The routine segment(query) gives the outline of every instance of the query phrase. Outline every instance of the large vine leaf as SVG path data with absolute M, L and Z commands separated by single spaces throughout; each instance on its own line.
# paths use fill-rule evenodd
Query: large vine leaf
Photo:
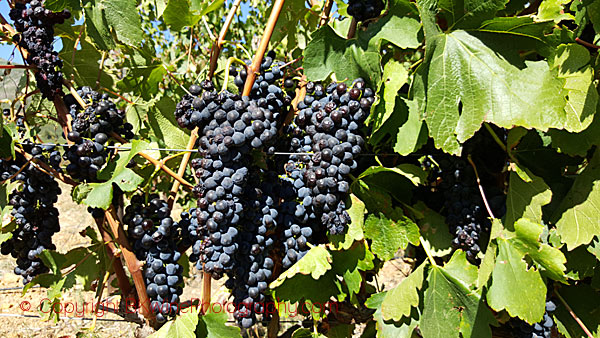
M 453 236 L 450 232 L 444 216 L 427 207 L 423 202 L 420 202 L 412 207 L 418 212 L 414 213 L 417 220 L 422 237 L 422 241 L 427 243 L 430 248 L 432 256 L 441 257 L 448 255 L 453 250 L 452 245 Z
M 555 220 L 558 234 L 570 250 L 580 245 L 589 243 L 600 231 L 600 151 L 597 150 L 590 162 L 583 172 L 576 178 L 571 188 L 555 212 L 553 219 Z
M 450 269 L 436 266 L 432 267 L 427 280 L 428 284 L 424 297 L 423 314 L 421 320 L 421 329 L 424 337 L 433 338 L 449 338 L 461 336 L 467 338 L 491 337 L 491 330 L 490 325 L 495 325 L 496 321 L 491 312 L 485 304 L 479 293 L 470 290 L 467 283 L 454 274 L 455 266 Z M 471 270 L 464 254 L 463 259 L 459 258 L 460 262 L 455 264 L 462 265 L 464 269 Z
M 523 253 L 509 243 L 506 239 L 498 238 L 498 253 L 492 276 L 492 283 L 487 293 L 487 301 L 490 307 L 496 311 L 507 310 L 512 317 L 519 317 L 532 324 L 538 322 L 542 319 L 545 309 L 546 287 L 539 272 L 533 268 L 528 268 L 527 264 L 523 259 Z
M 508 0 L 441 0 L 437 2 L 442 14 L 448 22 L 449 29 L 456 28 L 473 28 L 478 27 L 480 23 L 488 19 L 491 19 L 497 11 L 503 9 Z
M 419 34 L 421 26 L 418 19 L 418 12 L 416 7 L 412 2 L 405 0 L 389 0 L 390 8 L 387 15 L 373 23 L 369 25 L 365 32 L 357 32 L 358 39 L 362 41 L 367 41 L 377 49 L 382 39 L 390 42 L 401 48 L 416 48 L 421 44 Z
M 387 292 L 381 304 L 381 312 L 384 319 L 398 321 L 405 317 L 409 316 L 411 312 L 411 308 L 419 306 L 419 295 L 418 291 L 423 287 L 425 266 L 428 264 L 424 262 L 407 277 L 397 286 Z
M 113 28 L 119 40 L 131 46 L 137 47 L 141 43 L 143 36 L 139 12 L 136 0 L 101 0 L 101 5 L 104 9 L 104 12 L 107 23 Z
M 199 309 L 193 306 L 183 311 L 183 314 L 179 315 L 175 320 L 169 321 L 156 332 L 152 334 L 149 338 L 164 338 L 171 337 L 194 338 L 196 337 L 196 330 L 199 319 Z M 211 313 L 209 313 L 201 317 L 203 318 L 206 316 L 215 316 Z
M 423 116 L 437 147 L 452 153 L 459 153 L 459 143 L 469 139 L 480 127 L 482 122 L 490 122 L 508 129 L 516 125 L 543 130 L 551 128 L 565 129 L 569 131 L 581 131 L 591 123 L 598 96 L 592 81 L 594 73 L 589 65 L 589 52 L 581 53 L 581 46 L 572 44 L 560 46 L 551 61 L 521 61 L 514 46 L 507 45 L 500 36 L 479 31 L 457 31 L 442 33 L 435 23 L 429 5 L 423 1 L 420 6 L 427 40 L 426 66 L 418 68 L 426 85 L 426 102 L 423 107 Z
M 162 17 L 169 28 L 177 32 L 187 26 L 193 26 L 201 19 L 201 15 L 198 15 L 192 8 L 189 0 L 169 0 L 166 7 L 163 12 Z
M 528 176 L 528 181 L 523 180 L 516 171 L 511 171 L 509 178 L 509 188 L 506 201 L 506 208 L 505 225 L 508 229 L 512 229 L 514 222 L 520 218 L 528 218 L 538 223 L 542 223 L 542 207 L 551 201 L 552 194 L 550 189 L 542 179 L 529 172 L 525 172 Z

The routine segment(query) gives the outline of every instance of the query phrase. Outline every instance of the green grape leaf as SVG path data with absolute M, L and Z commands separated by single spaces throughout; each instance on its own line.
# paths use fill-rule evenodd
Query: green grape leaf
M 571 251 L 565 251 L 563 252 L 566 258 L 566 274 L 570 279 L 577 280 L 582 280 L 587 277 L 591 277 L 595 275 L 596 257 L 589 251 L 589 247 L 580 246 Z
M 490 307 L 496 311 L 507 310 L 512 317 L 519 317 L 531 324 L 538 322 L 542 319 L 545 309 L 546 287 L 544 282 L 541 277 L 540 273 L 533 268 L 528 268 L 527 264 L 523 259 L 523 253 L 513 246 L 506 239 L 498 238 L 498 252 L 495 265 L 492 274 L 492 283 L 487 293 L 487 301 Z
M 570 189 L 556 210 L 553 217 L 555 221 L 558 234 L 570 250 L 580 245 L 589 243 L 600 231 L 600 215 L 597 210 L 600 210 L 600 151 L 597 150 L 587 166 L 582 173 L 578 175 Z
M 273 289 L 281 285 L 287 279 L 293 277 L 298 274 L 305 275 L 310 275 L 314 280 L 318 279 L 331 269 L 332 255 L 322 246 L 313 246 L 306 254 L 303 258 L 299 260 L 282 274 L 276 280 L 271 283 L 270 288 Z
M 197 15 L 195 11 L 191 7 L 190 0 L 169 0 L 166 7 L 163 12 L 162 17 L 165 23 L 171 30 L 175 31 L 179 31 L 188 26 L 193 26 L 201 19 L 201 15 Z
M 219 311 L 209 312 L 201 316 L 197 323 L 197 328 L 194 336 L 189 336 L 192 337 L 221 338 L 241 338 L 241 331 L 239 327 L 226 325 L 228 319 L 227 312 L 223 310 Z M 165 337 L 181 337 L 178 335 L 169 335 Z M 190 318 L 190 324 L 194 320 Z M 197 317 L 197 313 L 193 314 Z
M 407 277 L 401 281 L 399 285 L 392 289 L 387 291 L 386 295 L 381 304 L 381 311 L 382 317 L 386 320 L 400 321 L 404 317 L 410 316 L 412 307 L 417 307 L 419 304 L 419 295 L 418 291 L 423 287 L 425 266 L 428 264 L 425 261 Z
M 461 333 L 464 338 L 492 337 L 490 325 L 495 325 L 496 321 L 492 314 L 479 294 L 470 290 L 464 282 L 444 268 L 435 266 L 430 269 L 424 297 L 423 312 L 421 319 L 421 330 L 424 337 L 433 338 L 450 338 L 454 337 L 458 338 Z M 470 269 L 465 265 L 471 265 L 464 259 L 465 269 Z
M 5 124 L 0 131 L 0 158 L 14 158 L 15 154 L 14 145 L 16 140 L 13 138 L 13 134 L 10 128 Z
M 438 6 L 441 10 L 441 14 L 448 22 L 449 30 L 456 28 L 476 28 L 484 21 L 493 17 L 496 12 L 503 9 L 508 1 L 508 0 L 466 0 L 461 1 L 455 0 L 438 0 Z
M 550 203 L 552 195 L 550 189 L 542 179 L 534 175 L 526 169 L 524 169 L 530 181 L 526 182 L 517 173 L 511 170 L 509 178 L 509 188 L 506 200 L 506 208 L 505 225 L 508 229 L 512 229 L 514 222 L 520 218 L 528 218 L 538 223 L 542 223 L 542 206 Z
M 417 48 L 420 44 L 418 37 L 420 26 L 417 14 L 412 3 L 406 0 L 393 0 L 390 6 L 390 12 L 395 15 L 388 15 L 374 23 L 364 32 L 358 31 L 356 39 L 347 40 L 340 36 L 329 26 L 322 27 L 315 32 L 303 52 L 303 65 L 307 79 L 317 81 L 324 80 L 332 73 L 336 74 L 337 79 L 350 81 L 358 77 L 363 77 L 369 82 L 375 84 L 379 82 L 381 76 L 379 47 L 383 39 L 395 44 L 402 48 Z
M 332 247 L 338 250 L 346 250 L 350 248 L 355 241 L 361 241 L 364 237 L 363 229 L 365 217 L 365 204 L 352 193 L 350 197 L 351 204 L 347 211 L 350 216 L 351 220 L 346 232 L 340 235 L 329 235 L 330 240 Z
M 595 237 L 591 244 L 587 247 L 587 250 L 591 253 L 599 260 L 600 260 L 600 239 L 597 237 Z
M 373 114 L 369 115 L 366 124 L 372 125 L 372 134 L 376 134 L 383 125 L 392 117 L 398 115 L 398 113 L 395 109 L 397 100 L 401 100 L 398 94 L 400 89 L 408 80 L 408 72 L 401 62 L 391 60 L 385 65 L 382 77 L 382 81 L 380 85 L 378 99 L 373 110 Z M 399 104 L 397 108 L 401 108 Z
M 80 1 L 76 0 L 46 0 L 44 3 L 44 7 L 54 12 L 58 12 L 63 10 L 66 8 L 70 10 L 72 11 L 70 12 L 82 10 L 81 9 L 81 5 Z
M 452 252 L 452 241 L 453 237 L 443 216 L 429 208 L 422 202 L 419 202 L 413 207 L 416 211 L 415 216 L 417 219 L 423 241 L 427 243 L 434 257 L 442 257 L 447 255 Z
M 424 21 L 427 38 L 427 55 L 424 67 L 420 67 L 421 76 L 426 82 L 426 103 L 423 114 L 436 146 L 456 155 L 459 151 L 459 143 L 469 139 L 480 127 L 482 122 L 490 122 L 502 127 L 511 128 L 516 125 L 543 130 L 554 128 L 577 132 L 586 129 L 591 122 L 598 99 L 598 94 L 592 82 L 593 72 L 589 64 L 589 52 L 581 53 L 582 46 L 572 44 L 560 46 L 550 61 L 519 61 L 516 49 L 504 45 L 504 41 L 495 34 L 487 34 L 475 31 L 455 31 L 448 33 L 440 33 L 436 26 L 425 17 Z
M 405 249 L 409 243 L 416 245 L 419 243 L 419 228 L 415 223 L 403 214 L 400 209 L 395 209 L 394 214 L 389 217 L 380 212 L 379 215 L 370 214 L 365 221 L 365 236 L 372 240 L 372 250 L 381 260 L 390 260 L 400 248 Z
M 171 320 L 166 323 L 156 332 L 149 336 L 149 338 L 164 338 L 171 337 L 194 338 L 196 337 L 196 331 L 199 320 L 199 311 L 198 307 L 193 306 L 181 311 L 183 312 L 173 320 Z M 208 313 L 200 318 L 204 318 L 206 317 L 215 317 L 214 313 Z M 212 337 L 225 337 L 216 335 Z M 209 337 L 207 335 L 198 337 Z M 224 327 L 225 322 L 221 323 Z
M 173 112 L 175 109 L 175 102 L 166 96 L 163 96 L 154 106 L 149 112 L 148 116 L 150 125 L 161 147 L 180 149 L 185 149 L 189 139 L 189 132 L 180 128 L 174 118 Z
M 104 12 L 100 3 L 90 2 L 84 6 L 85 12 L 86 32 L 94 45 L 100 50 L 107 51 L 115 48 L 116 47 L 106 18 Z
M 478 275 L 478 271 L 477 267 L 471 264 L 467 260 L 465 252 L 460 249 L 455 251 L 450 260 L 445 264 L 444 268 L 446 271 L 460 280 L 468 287 L 472 285 L 476 282 Z
M 95 87 L 98 79 L 99 69 L 99 65 L 102 55 L 91 42 L 88 38 L 80 38 L 80 33 L 83 28 L 81 25 L 75 26 L 71 26 L 67 23 L 55 26 L 55 36 L 59 36 L 63 42 L 63 47 L 59 54 L 60 57 L 63 62 L 63 66 L 62 71 L 66 77 L 73 76 L 76 83 L 81 86 L 85 85 Z M 106 88 L 113 88 L 114 79 L 108 72 L 100 72 L 100 85 Z M 74 49 L 77 52 L 73 53 Z
M 101 6 L 103 7 L 106 20 L 108 23 L 114 30 L 119 40 L 130 46 L 137 47 L 143 41 L 143 35 L 139 11 L 136 0 L 101 0 Z
M 600 145 L 600 114 L 595 114 L 592 123 L 584 131 L 577 133 L 572 133 L 564 130 L 550 129 L 548 133 L 552 140 L 552 147 L 558 150 L 559 152 L 574 156 L 580 156 L 585 157 L 590 148 L 595 145 Z
M 132 65 L 127 69 L 129 70 L 126 76 L 121 79 L 116 86 L 122 90 L 131 91 L 140 95 L 149 102 L 156 102 L 155 97 L 154 96 L 158 94 L 159 89 L 159 85 L 167 74 L 167 72 L 161 63 L 150 63 L 152 64 Z
M 571 14 L 565 13 L 564 9 L 564 5 L 569 4 L 572 0 L 543 0 L 539 6 L 537 17 L 538 20 L 553 20 L 558 23 L 563 20 L 573 20 L 574 18 Z
M 388 292 L 384 290 L 384 292 L 374 294 L 369 297 L 365 303 L 366 307 L 376 310 L 373 316 L 376 322 L 377 338 L 409 338 L 413 337 L 413 331 L 419 323 L 415 313 L 418 311 L 413 310 L 410 318 L 405 318 L 400 321 L 387 321 L 383 318 L 382 311 L 382 305 L 386 297 Z
M 544 43 L 544 36 L 548 31 L 552 29 L 553 23 L 551 22 L 537 22 L 533 20 L 533 18 L 526 16 L 520 17 L 496 17 L 490 20 L 484 21 L 477 30 L 483 32 L 487 32 L 501 34 L 518 37 L 524 37 Z
M 565 265 L 566 260 L 561 251 L 547 244 L 540 243 L 540 238 L 544 229 L 542 225 L 533 222 L 527 219 L 519 219 L 514 225 L 516 237 L 508 239 L 512 245 L 524 254 L 528 255 L 532 259 L 541 267 L 540 272 L 555 280 L 565 281 L 564 271 L 566 270 Z

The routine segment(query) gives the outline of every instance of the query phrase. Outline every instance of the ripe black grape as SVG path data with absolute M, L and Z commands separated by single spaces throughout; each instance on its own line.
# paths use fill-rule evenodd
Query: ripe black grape
M 2 181 L 11 178 L 11 181 L 21 183 L 9 194 L 9 203 L 13 208 L 11 214 L 14 218 L 16 225 L 11 238 L 1 244 L 1 254 L 9 255 L 17 259 L 17 266 L 14 270 L 15 274 L 23 276 L 23 284 L 29 283 L 35 276 L 49 271 L 38 256 L 45 250 L 55 250 L 56 246 L 52 242 L 52 235 L 59 231 L 58 211 L 54 206 L 61 191 L 55 179 L 48 174 L 40 170 L 34 165 L 26 161 L 23 156 L 17 154 L 14 160 L 0 160 L 0 166 L 2 170 Z M 41 147 L 25 147 L 39 160 L 45 161 Z
M 9 16 L 13 21 L 16 29 L 20 34 L 14 35 L 14 40 L 21 47 L 27 51 L 26 61 L 30 64 L 36 66 L 35 77 L 37 85 L 44 98 L 51 100 L 55 98 L 63 95 L 62 87 L 63 75 L 60 69 L 64 65 L 59 57 L 57 52 L 53 50 L 54 34 L 54 24 L 61 24 L 72 15 L 66 10 L 56 13 L 50 11 L 43 6 L 44 1 L 32 0 L 28 5 L 20 2 L 16 2 L 14 8 L 10 11 Z
M 349 0 L 347 12 L 351 16 L 358 21 L 365 21 L 379 16 L 381 12 L 384 8 L 384 2 L 381 0 Z
M 82 87 L 76 91 L 88 105 L 84 110 L 71 94 L 64 96 L 65 105 L 70 108 L 70 113 L 73 119 L 72 124 L 72 130 L 66 137 L 74 143 L 65 151 L 64 158 L 70 162 L 65 169 L 73 178 L 84 181 L 96 181 L 97 172 L 106 164 L 107 157 L 110 153 L 105 146 L 115 143 L 110 133 L 115 133 L 127 139 L 132 139 L 134 135 L 132 132 L 133 126 L 125 121 L 125 111 L 119 110 L 107 94 L 100 94 L 94 91 L 89 87 Z

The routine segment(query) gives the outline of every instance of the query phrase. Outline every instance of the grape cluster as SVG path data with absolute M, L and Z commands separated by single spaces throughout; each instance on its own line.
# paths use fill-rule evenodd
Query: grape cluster
M 1 253 L 5 255 L 9 254 L 16 259 L 17 266 L 14 270 L 15 274 L 22 276 L 24 285 L 28 283 L 36 276 L 49 270 L 38 257 L 43 250 L 55 250 L 56 248 L 52 242 L 52 235 L 59 231 L 59 212 L 54 206 L 61 191 L 53 177 L 37 169 L 33 164 L 28 163 L 22 156 L 18 155 L 14 160 L 0 160 L 0 166 L 2 170 L 1 176 L 3 181 L 10 179 L 22 183 L 9 196 L 9 204 L 14 208 L 11 212 L 16 224 L 16 228 L 12 233 L 12 237 L 3 243 L 0 249 Z M 38 146 L 33 148 L 36 152 L 40 150 Z M 42 159 L 41 154 L 37 154 L 37 158 Z
M 126 208 L 123 220 L 127 227 L 127 233 L 133 243 L 134 251 L 138 259 L 145 261 L 144 268 L 144 276 L 147 287 L 147 293 L 151 301 L 150 308 L 156 314 L 157 323 L 162 324 L 170 317 L 175 316 L 179 310 L 179 297 L 182 292 L 183 277 L 182 276 L 183 268 L 177 263 L 182 254 L 178 251 L 177 244 L 182 235 L 182 230 L 179 224 L 170 217 L 170 210 L 167 203 L 159 198 L 157 194 L 148 195 L 148 202 L 145 201 L 145 197 L 141 195 L 134 195 L 131 199 L 131 204 Z
M 454 237 L 452 246 L 463 250 L 471 262 L 477 262 L 477 256 L 481 249 L 479 244 L 482 234 L 490 231 L 491 223 L 477 184 L 477 180 L 473 168 L 466 160 L 453 156 L 443 155 L 438 157 L 439 169 L 432 181 L 439 182 L 436 188 L 437 192 L 437 200 L 441 202 L 441 210 Z M 484 185 L 484 190 L 488 199 L 489 205 L 495 217 L 501 217 L 505 211 L 505 199 L 502 191 L 490 185 Z
M 365 82 L 358 78 L 349 89 L 345 83 L 331 83 L 326 89 L 319 84 L 307 83 L 307 96 L 298 104 L 299 111 L 291 127 L 291 151 L 302 154 L 290 156 L 290 164 L 299 169 L 299 163 L 305 165 L 300 177 L 292 177 L 294 185 L 305 209 L 309 207 L 319 216 L 321 222 L 326 225 L 331 235 L 343 232 L 350 219 L 345 209 L 344 200 L 349 192 L 348 174 L 358 166 L 355 158 L 361 151 L 365 141 L 359 134 L 358 130 L 368 115 L 375 98 L 373 90 L 365 87 Z
M 50 100 L 63 95 L 62 88 L 63 75 L 60 69 L 63 65 L 59 57 L 57 52 L 53 50 L 54 34 L 54 24 L 61 24 L 72 15 L 67 10 L 56 13 L 44 8 L 43 1 L 33 0 L 28 5 L 20 2 L 15 2 L 14 8 L 10 11 L 9 16 L 14 21 L 14 25 L 16 29 L 20 34 L 14 36 L 14 40 L 21 47 L 27 51 L 26 61 L 30 64 L 36 66 L 35 79 L 36 77 L 37 86 L 44 97 Z
M 182 127 L 199 128 L 199 136 L 198 145 L 203 158 L 194 159 L 191 164 L 200 183 L 193 189 L 198 199 L 198 207 L 195 211 L 198 225 L 194 247 L 197 254 L 192 258 L 199 258 L 197 266 L 212 274 L 214 278 L 219 278 L 226 272 L 233 268 L 233 257 L 237 250 L 238 227 L 244 210 L 243 201 L 244 189 L 246 185 L 252 158 L 250 153 L 252 149 L 260 149 L 273 143 L 277 131 L 275 122 L 279 115 L 257 105 L 257 102 L 228 92 L 217 94 L 211 82 L 205 81 L 199 85 L 192 85 L 189 91 L 195 97 L 184 97 L 176 111 L 176 119 Z M 184 102 L 192 102 L 189 106 Z
M 256 315 L 266 313 L 264 308 L 266 301 L 265 292 L 273 274 L 274 261 L 269 255 L 274 243 L 274 234 L 277 227 L 278 212 L 277 208 L 278 200 L 276 191 L 277 187 L 270 178 L 276 178 L 275 174 L 254 168 L 251 172 L 243 201 L 244 211 L 241 224 L 237 253 L 234 258 L 236 262 L 236 268 L 231 271 L 226 286 L 232 290 L 233 300 L 236 310 L 233 315 L 240 325 L 245 328 L 252 326 L 256 320 Z
M 68 147 L 63 157 L 70 162 L 65 170 L 75 179 L 87 181 L 95 181 L 97 172 L 103 167 L 109 154 L 105 146 L 113 143 L 110 136 L 113 132 L 127 139 L 132 139 L 134 135 L 132 131 L 133 127 L 130 123 L 125 122 L 125 115 L 124 111 L 117 109 L 114 103 L 107 94 L 100 94 L 94 91 L 89 87 L 82 87 L 76 91 L 88 106 L 84 110 L 71 94 L 64 96 L 65 105 L 70 108 L 70 113 L 73 119 L 72 124 L 72 130 L 66 137 L 75 144 Z
M 347 10 L 348 14 L 358 21 L 365 21 L 379 16 L 381 12 L 385 7 L 383 0 L 349 0 Z
M 551 300 L 546 300 L 545 311 L 542 321 L 538 323 L 531 325 L 525 322 L 526 321 L 519 320 L 517 324 L 512 324 L 517 327 L 515 333 L 517 338 L 550 338 L 552 333 L 552 328 L 555 324 L 551 316 L 551 315 L 556 309 L 556 304 Z
M 127 232 L 131 242 L 133 243 L 133 248 L 136 255 L 139 260 L 143 260 L 148 252 L 162 236 L 166 236 L 173 225 L 173 221 L 170 216 L 170 211 L 167 203 L 160 199 L 155 195 L 149 195 L 147 204 L 143 195 L 136 195 L 131 197 L 131 204 L 126 207 L 123 221 L 127 226 Z

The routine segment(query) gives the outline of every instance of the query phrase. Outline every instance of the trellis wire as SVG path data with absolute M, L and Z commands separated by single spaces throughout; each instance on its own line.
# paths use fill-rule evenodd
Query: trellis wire
M 164 148 L 147 148 L 143 151 L 155 151 L 178 152 L 187 152 L 198 153 L 202 151 L 195 149 L 188 150 L 190 149 Z M 30 146 L 54 146 L 67 148 L 73 146 L 73 145 L 57 143 L 21 143 L 19 144 Z M 298 152 L 273 152 L 272 155 L 284 156 L 301 155 L 313 155 L 316 153 L 306 152 L 302 153 Z M 402 155 L 391 153 L 362 153 L 357 156 L 400 156 Z M 132 150 L 132 147 L 124 146 L 104 146 L 105 148 L 112 149 L 127 151 Z

